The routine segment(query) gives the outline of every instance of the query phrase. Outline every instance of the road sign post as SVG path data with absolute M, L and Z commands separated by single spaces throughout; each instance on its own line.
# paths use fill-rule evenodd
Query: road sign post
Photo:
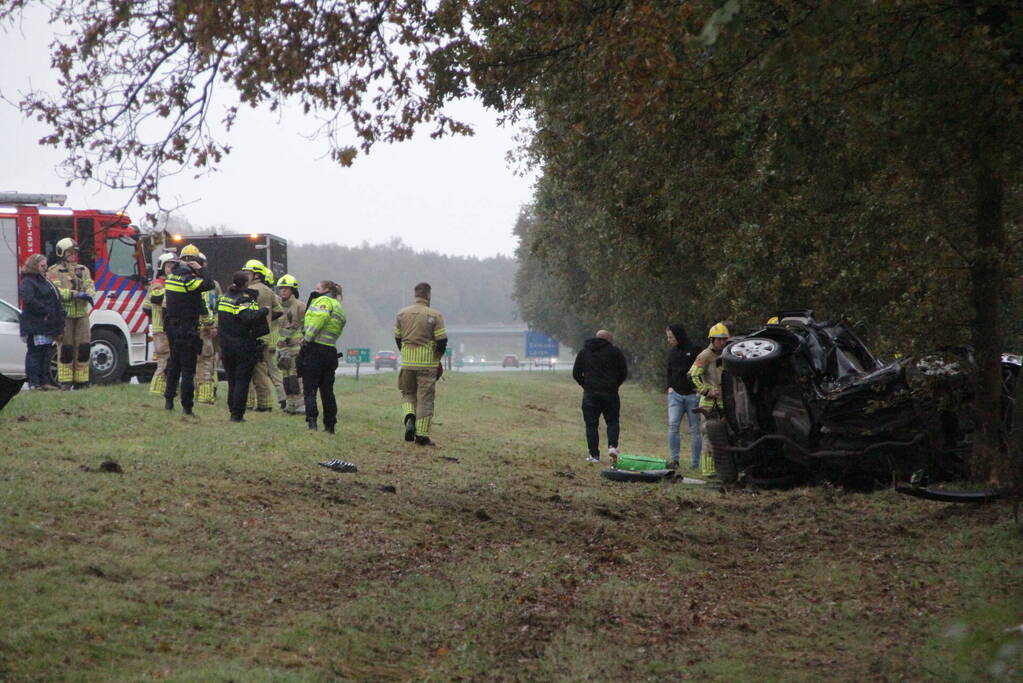
M 537 364 L 537 359 L 543 359 L 544 365 L 548 364 L 553 370 L 554 364 L 551 359 L 556 360 L 560 353 L 560 347 L 558 341 L 539 332 L 531 331 L 527 331 L 525 340 L 526 352 L 526 358 L 532 360 L 532 365 Z
M 369 362 L 369 357 L 370 349 L 366 348 L 349 348 L 345 355 L 346 364 L 356 364 L 356 373 L 355 380 L 359 379 L 360 364 Z

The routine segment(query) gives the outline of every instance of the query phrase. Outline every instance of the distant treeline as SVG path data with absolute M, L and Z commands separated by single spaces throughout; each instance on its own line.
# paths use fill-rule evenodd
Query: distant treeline
M 317 280 L 331 279 L 341 283 L 344 293 L 343 303 L 348 319 L 342 346 L 368 346 L 374 349 L 393 347 L 394 316 L 398 309 L 413 302 L 413 286 L 420 281 L 428 281 L 433 286 L 433 304 L 444 314 L 447 325 L 519 321 L 511 295 L 517 262 L 514 258 L 501 256 L 486 258 L 448 256 L 433 252 L 417 252 L 396 238 L 385 244 L 350 247 L 330 244 L 290 243 L 288 249 L 289 270 L 300 281 L 303 300 Z
M 394 316 L 398 309 L 413 302 L 413 286 L 420 281 L 428 281 L 433 287 L 433 304 L 444 314 L 446 325 L 493 323 L 514 323 L 520 321 L 512 294 L 518 262 L 515 258 L 499 256 L 487 258 L 449 256 L 433 252 L 417 252 L 397 238 L 392 238 L 388 243 L 350 247 L 340 245 L 290 242 L 288 246 L 288 270 L 299 280 L 301 298 L 305 301 L 316 282 L 323 279 L 335 280 L 343 286 L 343 303 L 348 320 L 342 340 L 342 347 L 371 347 L 373 351 L 394 346 L 393 338 Z M 159 227 L 169 232 L 188 234 L 229 234 L 238 232 L 224 226 L 196 227 L 181 218 L 164 218 Z

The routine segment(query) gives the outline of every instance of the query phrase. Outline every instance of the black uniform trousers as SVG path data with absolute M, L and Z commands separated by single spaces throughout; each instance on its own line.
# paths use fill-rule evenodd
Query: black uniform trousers
M 222 340 L 221 356 L 228 384 L 228 406 L 231 416 L 240 419 L 245 414 L 248 393 L 254 368 L 261 355 L 261 350 L 256 344 L 242 345 L 226 343 Z
M 304 386 L 305 415 L 307 420 L 314 423 L 319 415 L 316 396 L 318 390 L 323 406 L 323 425 L 334 426 L 337 421 L 337 405 L 333 389 L 336 370 L 338 366 L 337 352 L 334 346 L 328 346 L 317 343 L 306 343 L 302 349 L 302 375 Z
M 194 380 L 198 355 L 202 348 L 202 341 L 198 332 L 198 320 L 167 318 L 165 325 L 169 346 L 169 357 L 166 369 L 166 386 L 164 397 L 173 401 L 177 393 L 179 381 L 181 386 L 181 407 L 191 410 L 194 403 Z

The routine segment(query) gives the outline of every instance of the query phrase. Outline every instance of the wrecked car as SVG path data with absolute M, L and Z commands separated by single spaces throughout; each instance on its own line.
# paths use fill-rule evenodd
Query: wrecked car
M 768 487 L 825 481 L 870 487 L 882 482 L 913 480 L 918 483 L 966 478 L 971 447 L 970 386 L 962 369 L 965 358 L 935 356 L 925 359 L 903 358 L 886 364 L 877 358 L 845 323 L 816 321 L 811 310 L 780 312 L 771 323 L 744 336 L 734 338 L 721 354 L 723 414 L 708 421 L 707 434 L 714 447 L 715 467 L 722 482 Z M 1003 375 L 1008 399 L 1020 367 L 1020 357 L 1004 356 Z

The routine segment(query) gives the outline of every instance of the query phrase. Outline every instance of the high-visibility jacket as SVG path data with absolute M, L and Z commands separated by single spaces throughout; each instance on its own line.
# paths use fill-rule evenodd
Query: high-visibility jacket
M 724 406 L 720 396 L 721 376 L 721 353 L 714 350 L 712 346 L 708 346 L 697 357 L 690 369 L 689 374 L 700 396 L 699 404 L 700 408 L 720 408 Z M 713 390 L 717 390 L 718 396 L 713 398 L 709 395 Z
M 202 268 L 198 273 L 183 263 L 177 265 L 165 279 L 165 304 L 167 317 L 173 319 L 194 321 L 197 325 L 199 318 L 204 314 L 204 307 L 202 293 L 214 289 L 214 282 Z
M 305 314 L 303 335 L 304 341 L 334 347 L 342 332 L 346 323 L 346 317 L 341 303 L 331 296 L 323 295 L 314 299 L 310 304 Z
M 222 345 L 229 350 L 255 353 L 258 347 L 258 338 L 267 332 L 266 309 L 259 306 L 257 299 L 258 293 L 252 289 L 244 289 L 239 291 L 230 291 L 218 301 L 218 332 Z
M 297 349 L 303 337 L 304 325 L 304 318 L 306 311 L 305 303 L 294 296 L 281 302 L 285 314 L 279 319 L 281 323 L 277 345 L 278 349 Z
M 258 302 L 260 306 L 268 309 L 267 320 L 269 332 L 260 339 L 272 348 L 276 340 L 272 339 L 272 335 L 276 337 L 275 332 L 278 325 L 277 320 L 283 313 L 280 297 L 264 283 L 260 281 L 254 281 L 248 287 L 258 293 Z
M 165 331 L 164 325 L 165 307 L 164 301 L 165 293 L 165 281 L 163 277 L 158 277 L 153 280 L 146 294 L 142 305 L 144 310 L 150 311 L 152 331 L 158 333 Z
M 222 295 L 222 291 L 219 284 L 214 280 L 214 289 L 203 292 L 202 296 L 205 309 L 199 320 L 199 324 L 200 328 L 216 328 L 218 325 L 218 302 Z
M 88 315 L 92 305 L 86 300 L 81 299 L 76 296 L 79 292 L 85 292 L 95 300 L 96 292 L 89 270 L 86 266 L 70 262 L 60 261 L 48 269 L 47 277 L 56 286 L 68 318 L 80 318 Z
M 414 304 L 400 310 L 397 314 L 394 335 L 400 342 L 401 362 L 402 367 L 435 367 L 438 362 L 436 348 L 437 342 L 447 337 L 443 316 L 436 310 L 431 308 L 426 298 L 417 297 Z

